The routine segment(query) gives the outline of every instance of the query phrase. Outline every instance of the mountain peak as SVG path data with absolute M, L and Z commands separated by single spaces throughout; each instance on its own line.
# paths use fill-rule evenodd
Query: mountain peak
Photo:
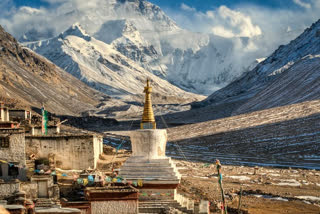
M 115 40 L 125 35 L 132 35 L 138 32 L 137 28 L 135 27 L 133 23 L 125 19 L 119 19 L 115 20 L 111 20 L 107 21 L 103 24 L 102 25 L 99 31 L 95 33 L 94 37 L 109 44 L 110 44 Z
M 88 41 L 92 40 L 91 39 L 91 38 L 77 21 L 76 23 L 75 23 L 65 31 L 60 34 L 60 37 L 64 38 L 68 36 L 76 36 L 84 39 Z

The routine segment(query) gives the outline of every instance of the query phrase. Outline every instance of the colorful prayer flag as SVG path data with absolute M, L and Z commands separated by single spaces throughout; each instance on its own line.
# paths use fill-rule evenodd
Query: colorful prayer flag
M 42 116 L 42 134 L 47 135 L 47 129 L 48 117 L 48 113 L 44 108 L 44 107 L 41 108 Z

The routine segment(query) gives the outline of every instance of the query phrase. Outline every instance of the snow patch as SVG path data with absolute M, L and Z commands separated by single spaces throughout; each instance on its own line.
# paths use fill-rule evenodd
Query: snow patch
M 275 185 L 284 186 L 299 186 L 301 185 L 300 182 L 297 181 L 293 179 L 284 179 L 279 181 L 281 181 L 281 182 Z
M 320 197 L 312 196 L 295 196 L 296 198 L 304 200 L 316 201 L 320 201 Z
M 225 176 L 232 179 L 240 180 L 241 181 L 250 180 L 250 177 L 244 176 Z

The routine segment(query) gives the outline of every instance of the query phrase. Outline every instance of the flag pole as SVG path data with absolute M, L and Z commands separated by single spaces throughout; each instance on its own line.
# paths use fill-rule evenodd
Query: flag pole
M 216 162 L 218 175 L 218 182 L 220 187 L 222 199 L 222 205 L 221 210 L 223 214 L 227 214 L 227 206 L 225 201 L 225 197 L 222 183 L 222 178 L 221 167 L 222 167 L 220 162 L 217 158 Z

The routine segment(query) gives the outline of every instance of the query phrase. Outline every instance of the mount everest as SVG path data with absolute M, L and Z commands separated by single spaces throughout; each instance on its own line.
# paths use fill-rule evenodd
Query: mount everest
M 236 51 L 250 52 L 251 44 L 246 37 L 232 38 L 227 38 L 206 34 L 190 32 L 181 28 L 173 21 L 157 6 L 147 1 L 141 0 L 104 0 L 96 2 L 97 5 L 82 10 L 78 8 L 72 10 L 60 8 L 57 12 L 55 21 L 49 18 L 40 22 L 38 27 L 31 27 L 20 37 L 20 41 L 33 50 L 45 56 L 53 62 L 95 88 L 104 92 L 114 95 L 131 93 L 136 87 L 136 82 L 123 84 L 118 78 L 111 79 L 109 74 L 109 81 L 104 82 L 105 78 L 102 73 L 103 68 L 101 62 L 102 58 L 95 58 L 96 62 L 82 51 L 76 53 L 71 51 L 76 49 L 77 44 L 69 39 L 64 42 L 58 42 L 59 32 L 65 32 L 61 34 L 66 36 L 60 40 L 67 39 L 67 35 L 74 26 L 80 26 L 95 44 L 90 46 L 101 47 L 106 54 L 114 55 L 115 51 L 130 60 L 130 66 L 139 70 L 141 66 L 144 71 L 155 75 L 186 91 L 207 95 L 223 87 L 249 69 L 250 63 L 244 66 L 245 62 L 254 62 L 256 57 L 249 54 L 239 58 Z M 83 40 L 81 35 L 72 34 L 72 38 L 78 41 Z M 102 76 L 98 82 L 96 74 L 100 72 Z M 118 67 L 112 68 L 109 65 L 108 70 L 114 70 Z M 28 12 L 36 15 L 39 11 Z M 91 40 L 84 43 L 90 44 Z M 131 89 L 123 89 L 127 87 Z
M 49 59 L 57 65 L 84 82 L 90 86 L 104 93 L 118 97 L 138 94 L 143 92 L 143 87 L 147 78 L 151 79 L 156 92 L 164 95 L 191 98 L 197 96 L 190 93 L 185 92 L 175 86 L 147 71 L 131 60 L 114 49 L 112 45 L 109 45 L 90 36 L 83 30 L 79 24 L 75 24 L 59 36 L 38 42 L 25 43 L 28 47 Z

